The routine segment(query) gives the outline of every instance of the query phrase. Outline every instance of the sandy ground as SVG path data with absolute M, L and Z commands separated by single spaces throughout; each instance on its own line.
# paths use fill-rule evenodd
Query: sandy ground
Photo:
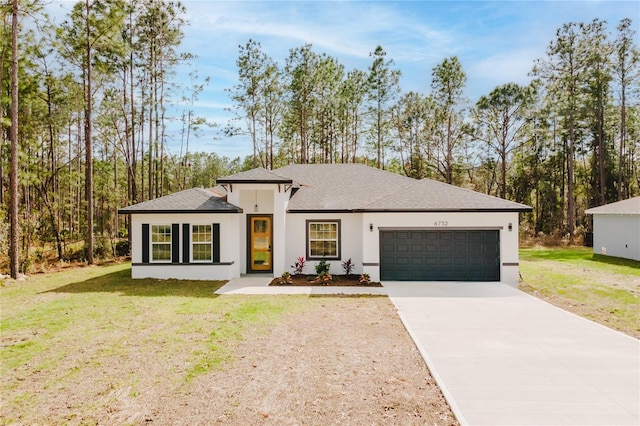
M 312 297 L 300 312 L 288 314 L 273 327 L 250 329 L 233 351 L 229 361 L 213 371 L 186 381 L 189 347 L 183 353 L 167 352 L 162 341 L 148 342 L 153 330 L 118 330 L 114 338 L 126 341 L 126 350 L 104 357 L 97 341 L 80 353 L 57 361 L 61 364 L 54 372 L 40 373 L 31 362 L 3 379 L 14 382 L 14 395 L 22 394 L 25 399 L 21 405 L 10 404 L 0 410 L 0 425 L 13 418 L 12 424 L 189 425 L 223 424 L 228 425 L 458 425 L 388 297 Z M 18 406 L 29 412 L 14 412 Z M 204 336 L 193 335 L 196 340 Z
M 138 423 L 184 425 L 201 424 L 266 425 L 327 425 L 332 424 L 367 425 L 453 425 L 457 423 L 412 341 L 404 329 L 388 298 L 333 298 L 325 304 L 319 299 L 316 307 L 301 314 L 293 314 L 266 334 L 256 334 L 245 340 L 237 347 L 234 362 L 223 369 L 200 378 L 177 392 L 161 394 L 153 392 L 140 398 L 146 411 L 141 417 L 124 411 L 111 420 L 135 419 Z

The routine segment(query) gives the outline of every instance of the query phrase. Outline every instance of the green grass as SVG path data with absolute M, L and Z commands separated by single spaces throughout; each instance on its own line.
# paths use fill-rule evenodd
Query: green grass
M 608 272 L 629 274 L 636 276 L 640 276 L 640 262 L 633 260 L 601 255 L 599 254 L 593 254 L 593 249 L 586 247 L 556 248 L 539 248 L 526 248 L 520 249 L 520 259 L 533 262 L 546 260 L 570 264 Z
M 128 395 L 138 395 L 145 380 L 145 363 L 159 364 L 170 389 L 178 389 L 206 373 L 233 361 L 234 348 L 247 336 L 265 331 L 288 313 L 298 311 L 304 307 L 305 296 L 218 296 L 214 293 L 224 282 L 141 279 L 130 279 L 130 263 L 99 267 L 95 266 L 48 274 L 36 275 L 23 282 L 7 281 L 0 285 L 0 392 L 3 396 L 3 404 L 13 412 L 27 412 L 38 404 L 39 399 L 56 389 L 79 389 L 87 376 L 95 376 L 95 387 L 128 389 Z M 27 418 L 19 422 L 39 421 L 37 417 Z
M 593 254 L 591 248 L 528 248 L 520 250 L 520 271 L 522 278 L 521 288 L 595 321 L 637 337 L 640 336 L 640 262 L 636 261 Z

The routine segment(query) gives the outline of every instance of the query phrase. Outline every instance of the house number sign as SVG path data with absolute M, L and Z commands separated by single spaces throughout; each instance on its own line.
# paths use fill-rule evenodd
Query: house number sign
M 435 221 L 434 223 L 434 227 L 447 227 L 448 225 L 448 221 Z

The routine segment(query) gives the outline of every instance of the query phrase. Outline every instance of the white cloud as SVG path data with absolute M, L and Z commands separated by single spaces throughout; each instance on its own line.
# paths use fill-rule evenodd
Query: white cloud
M 467 70 L 467 74 L 469 78 L 470 87 L 476 87 L 491 90 L 497 86 L 511 82 L 523 85 L 527 84 L 532 80 L 529 74 L 536 59 L 544 56 L 544 49 L 530 48 L 496 54 L 482 59 L 476 62 L 468 64 Z M 488 93 L 469 93 L 473 97 L 478 97 Z
M 363 59 L 380 44 L 395 58 L 416 60 L 429 55 L 450 43 L 450 36 L 444 31 L 432 28 L 397 8 L 380 3 L 346 2 L 233 2 L 186 2 L 192 30 L 207 34 L 211 40 L 237 40 L 233 47 L 251 37 L 267 45 L 286 45 L 286 50 L 310 42 L 317 50 L 339 56 L 343 55 Z

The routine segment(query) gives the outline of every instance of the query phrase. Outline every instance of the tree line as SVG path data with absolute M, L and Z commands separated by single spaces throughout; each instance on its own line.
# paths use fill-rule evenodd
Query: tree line
M 611 32 L 605 21 L 595 19 L 588 23 L 568 23 L 559 28 L 546 50 L 546 55 L 532 63 L 530 85 L 520 85 L 509 82 L 496 87 L 473 103 L 465 94 L 467 76 L 457 56 L 446 58 L 431 70 L 431 84 L 428 90 L 403 92 L 400 85 L 401 73 L 380 45 L 370 53 L 371 63 L 366 70 L 346 70 L 336 57 L 315 52 L 310 44 L 291 49 L 283 65 L 274 61 L 255 39 L 240 46 L 237 62 L 238 84 L 227 90 L 233 102 L 234 121 L 224 129 L 228 136 L 245 135 L 253 142 L 251 165 L 273 168 L 292 163 L 338 163 L 361 162 L 416 178 L 431 178 L 534 206 L 533 212 L 524 218 L 524 230 L 532 235 L 547 234 L 568 235 L 570 240 L 590 227 L 583 212 L 588 208 L 640 194 L 640 58 L 631 19 L 622 19 Z
M 532 214 L 524 218 L 524 228 L 531 233 L 567 233 L 572 236 L 587 225 L 582 211 L 588 207 L 636 195 L 640 192 L 640 130 L 638 52 L 631 20 L 625 19 L 611 32 L 604 21 L 565 24 L 548 46 L 546 56 L 532 64 L 532 84 L 524 86 L 506 82 L 472 104 L 465 95 L 466 73 L 457 57 L 447 58 L 433 68 L 430 90 L 402 92 L 401 73 L 380 45 L 373 50 L 369 68 L 347 71 L 337 58 L 316 51 L 308 44 L 292 49 L 282 65 L 270 57 L 254 39 L 238 47 L 237 84 L 227 89 L 235 119 L 220 131 L 227 138 L 243 135 L 252 141 L 253 153 L 244 159 L 231 159 L 193 150 L 193 139 L 205 126 L 216 126 L 195 114 L 194 103 L 211 82 L 192 69 L 187 80 L 175 75 L 197 59 L 182 50 L 186 9 L 178 2 L 162 0 L 81 0 L 74 4 L 61 24 L 52 23 L 37 0 L 13 0 L 0 3 L 2 17 L 0 57 L 0 120 L 2 127 L 0 170 L 0 250 L 9 248 L 11 273 L 26 270 L 50 249 L 57 259 L 79 258 L 92 264 L 93 258 L 115 252 L 118 239 L 127 237 L 127 217 L 118 217 L 117 208 L 196 186 L 212 187 L 217 177 L 258 166 L 270 169 L 293 163 L 365 163 L 416 178 L 432 178 L 535 206 Z M 180 151 L 169 150 L 168 122 L 179 122 L 181 129 L 174 143 Z M 169 106 L 181 106 L 172 117 Z
M 189 152 L 189 142 L 202 127 L 211 124 L 193 114 L 193 104 L 209 82 L 192 70 L 188 85 L 177 84 L 176 68 L 189 66 L 195 58 L 181 49 L 186 23 L 184 6 L 178 2 L 159 0 L 82 0 L 75 3 L 58 25 L 44 11 L 40 0 L 13 0 L 0 3 L 2 16 L 0 58 L 0 118 L 2 125 L 0 173 L 0 248 L 11 246 L 11 275 L 16 269 L 25 270 L 52 246 L 58 259 L 73 257 L 92 263 L 94 256 L 113 252 L 118 237 L 126 237 L 126 222 L 116 214 L 119 207 L 158 197 L 187 187 L 213 185 L 217 176 L 240 167 L 240 159 L 230 160 L 213 154 Z M 167 107 L 173 104 L 185 105 L 180 115 L 182 147 L 180 153 L 167 152 L 167 129 L 169 121 L 176 118 L 167 115 Z M 18 99 L 14 102 L 9 95 L 15 84 Z M 14 194 L 18 200 L 16 211 L 12 212 Z M 18 220 L 10 227 L 9 218 Z M 19 256 L 21 263 L 13 265 Z

